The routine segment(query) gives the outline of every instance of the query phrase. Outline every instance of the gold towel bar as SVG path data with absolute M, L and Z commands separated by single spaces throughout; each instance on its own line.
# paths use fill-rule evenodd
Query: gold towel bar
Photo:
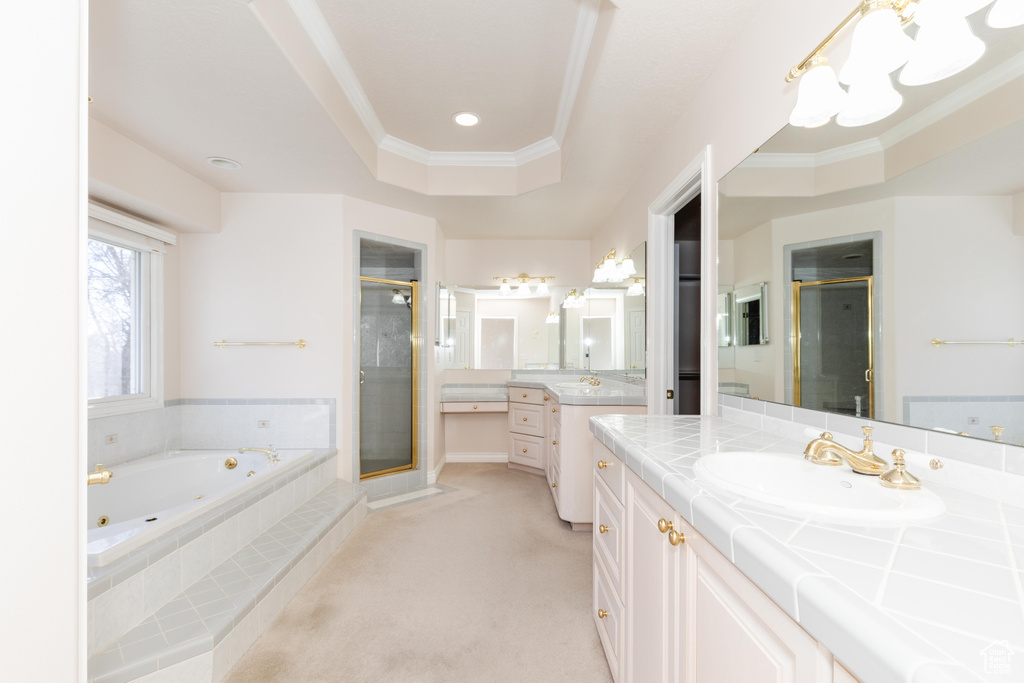
M 1005 341 L 953 341 L 934 339 L 931 342 L 932 346 L 959 344 L 985 344 L 1006 345 L 1013 347 L 1019 344 L 1024 346 L 1024 340 L 1017 340 L 1013 338 Z
M 228 346 L 247 346 L 251 345 L 260 346 L 296 346 L 299 348 L 306 348 L 307 342 L 303 339 L 299 339 L 298 341 L 290 342 L 227 342 L 226 340 L 222 340 L 214 342 L 214 346 L 218 348 L 224 348 Z

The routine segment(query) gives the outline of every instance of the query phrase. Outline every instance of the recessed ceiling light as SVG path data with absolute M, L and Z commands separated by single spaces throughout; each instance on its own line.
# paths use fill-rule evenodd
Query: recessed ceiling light
M 218 168 L 233 170 L 239 169 L 243 166 L 239 162 L 226 158 L 213 156 L 215 157 L 209 157 L 205 160 L 210 164 Z
M 471 112 L 460 112 L 453 115 L 453 120 L 458 124 L 466 127 L 477 125 L 480 119 L 479 116 Z

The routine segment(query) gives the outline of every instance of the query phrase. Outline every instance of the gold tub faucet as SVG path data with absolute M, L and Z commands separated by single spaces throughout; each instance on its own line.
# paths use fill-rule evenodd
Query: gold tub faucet
M 270 463 L 275 463 L 279 462 L 277 449 L 272 446 L 271 444 L 269 448 L 243 447 L 238 449 L 238 453 L 251 452 L 262 452 L 267 456 Z
M 97 464 L 95 467 L 95 471 L 87 474 L 87 485 L 100 484 L 107 484 L 113 476 L 113 473 L 109 470 L 104 468 L 102 464 Z
M 878 476 L 889 469 L 888 463 L 873 452 L 873 442 L 871 438 L 873 427 L 862 427 L 864 435 L 864 441 L 862 450 L 855 452 L 834 441 L 832 433 L 823 432 L 820 436 L 809 443 L 804 452 L 805 458 L 815 464 L 831 466 L 837 466 L 847 463 L 856 473 Z

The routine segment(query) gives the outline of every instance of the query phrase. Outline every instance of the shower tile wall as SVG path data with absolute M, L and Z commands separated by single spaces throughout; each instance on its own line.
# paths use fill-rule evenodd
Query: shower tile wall
M 334 399 L 182 399 L 167 402 L 162 409 L 92 419 L 88 420 L 88 457 L 90 470 L 98 463 L 111 466 L 150 455 L 182 449 L 235 448 L 242 446 L 264 447 L 271 444 L 279 448 L 330 448 L 336 445 L 336 412 Z M 109 436 L 116 436 L 116 442 L 106 443 Z M 260 421 L 266 422 L 268 427 L 258 427 Z

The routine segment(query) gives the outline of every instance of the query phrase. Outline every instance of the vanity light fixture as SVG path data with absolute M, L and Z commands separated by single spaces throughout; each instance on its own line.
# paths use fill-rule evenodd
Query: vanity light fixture
M 855 9 L 802 61 L 787 73 L 786 82 L 801 79 L 796 105 L 789 119 L 793 126 L 812 127 L 823 125 L 834 116 L 840 126 L 862 126 L 881 120 L 897 110 L 902 105 L 902 96 L 894 89 L 891 74 L 903 67 L 898 79 L 901 85 L 912 86 L 936 82 L 960 72 L 976 62 L 985 51 L 985 43 L 972 33 L 966 17 L 990 4 L 993 0 L 862 0 Z M 1019 0 L 998 0 L 985 19 L 990 27 L 999 28 L 1024 24 L 1024 3 Z M 842 30 L 855 23 L 850 55 L 837 77 L 822 53 Z M 904 32 L 910 22 L 919 25 L 915 40 Z M 848 93 L 841 88 L 840 83 L 849 86 Z
M 629 277 L 637 272 L 633 261 L 630 254 L 620 262 L 616 262 L 616 252 L 614 248 L 596 265 L 592 281 L 595 283 L 617 283 L 622 282 Z
M 517 294 L 524 297 L 530 296 L 531 292 L 530 287 L 530 282 L 535 279 L 540 281 L 536 291 L 537 296 L 544 296 L 550 294 L 546 280 L 553 280 L 555 276 L 531 276 L 525 273 L 520 273 L 519 275 L 511 278 L 496 276 L 492 278 L 495 280 L 501 280 L 501 285 L 499 289 L 499 295 L 504 296 L 512 296 L 512 289 L 509 280 L 514 280 L 518 281 Z
M 557 312 L 551 311 L 546 318 L 546 324 L 559 324 L 560 318 Z
M 629 287 L 626 292 L 626 296 L 642 296 L 645 294 L 643 284 L 639 281 L 644 278 L 633 278 L 633 283 Z
M 464 112 L 459 112 L 453 115 L 454 122 L 461 126 L 468 127 L 474 126 L 478 124 L 480 120 L 479 116 L 473 112 L 463 111 Z
M 393 296 L 391 302 L 394 304 L 399 304 L 403 305 L 407 303 L 405 296 L 397 290 L 393 290 Z
M 585 306 L 586 302 L 585 293 L 574 288 L 563 297 L 562 308 L 566 309 L 581 308 Z

